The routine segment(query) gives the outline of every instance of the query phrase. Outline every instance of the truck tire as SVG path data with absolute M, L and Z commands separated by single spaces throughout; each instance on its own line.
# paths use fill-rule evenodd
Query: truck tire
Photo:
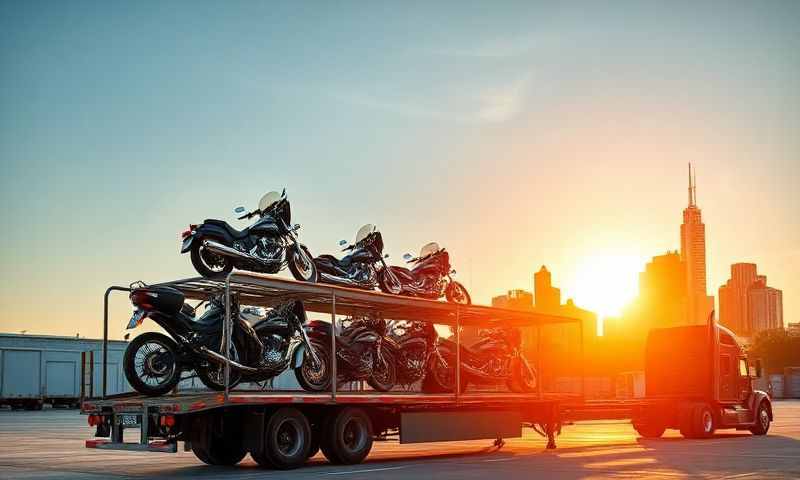
M 243 436 L 240 431 L 241 422 L 233 415 L 220 418 L 212 414 L 208 414 L 197 417 L 193 420 L 190 434 L 191 448 L 197 458 L 208 465 L 229 466 L 239 463 L 247 453 L 242 440 Z M 223 421 L 227 419 L 231 420 L 225 423 L 223 432 L 219 432 L 214 428 L 217 421 Z
M 321 449 L 328 460 L 334 464 L 358 464 L 369 454 L 373 444 L 373 432 L 371 419 L 362 409 L 353 407 L 345 407 L 334 414 L 324 423 L 321 441 Z
M 770 426 L 769 409 L 766 401 L 762 401 L 759 405 L 756 411 L 756 424 L 749 429 L 753 435 L 766 435 L 768 431 Z
M 293 407 L 285 407 L 277 410 L 270 416 L 265 425 L 263 434 L 262 451 L 250 453 L 259 465 L 284 470 L 293 469 L 301 466 L 306 462 L 312 442 L 312 435 L 309 421 L 303 413 Z
M 708 404 L 704 403 L 695 403 L 684 408 L 681 413 L 681 417 L 680 430 L 682 435 L 687 438 L 710 438 L 714 434 L 716 423 L 713 412 Z
M 662 437 L 666 429 L 666 426 L 652 418 L 648 418 L 646 419 L 638 419 L 633 421 L 633 427 L 639 435 L 645 438 L 658 438 Z

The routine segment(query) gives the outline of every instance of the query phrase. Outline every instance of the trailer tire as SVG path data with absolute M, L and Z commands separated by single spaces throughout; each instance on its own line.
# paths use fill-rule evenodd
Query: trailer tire
M 369 454 L 373 444 L 373 431 L 371 419 L 362 409 L 353 407 L 345 407 L 334 414 L 324 423 L 321 441 L 321 449 L 328 460 L 334 464 L 358 464 Z
M 194 419 L 190 436 L 191 446 L 193 452 L 197 458 L 208 465 L 229 466 L 239 463 L 245 456 L 247 452 L 242 440 L 241 432 L 236 431 L 242 424 L 238 421 L 229 421 L 223 435 L 215 431 L 215 420 L 225 420 L 209 414 L 198 417 Z
M 266 422 L 263 435 L 262 451 L 250 453 L 260 466 L 261 465 L 283 470 L 293 469 L 302 466 L 308 458 L 308 453 L 312 444 L 312 435 L 309 421 L 303 413 L 293 407 L 284 407 L 275 411 Z
M 645 438 L 658 438 L 662 437 L 666 430 L 666 426 L 650 418 L 646 419 L 638 419 L 633 421 L 633 427 L 639 435 Z
M 762 401 L 759 405 L 756 411 L 756 424 L 749 429 L 752 434 L 757 435 L 766 435 L 770 427 L 769 408 L 767 401 Z
M 686 438 L 692 438 L 697 439 L 713 437 L 716 425 L 713 412 L 708 404 L 704 403 L 693 403 L 682 408 L 679 416 L 680 424 L 680 432 Z

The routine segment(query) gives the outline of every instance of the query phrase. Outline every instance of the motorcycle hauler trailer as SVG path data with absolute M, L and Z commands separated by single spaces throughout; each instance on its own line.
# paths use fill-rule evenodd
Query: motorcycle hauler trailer
M 311 392 L 267 384 L 228 386 L 231 364 L 231 348 L 224 348 L 226 388 L 222 391 L 180 391 L 149 397 L 134 393 L 107 395 L 106 374 L 109 296 L 113 291 L 131 292 L 128 287 L 110 287 L 105 293 L 103 361 L 101 397 L 84 400 L 81 410 L 96 429 L 95 439 L 86 440 L 86 448 L 165 452 L 176 452 L 179 441 L 205 463 L 213 465 L 234 465 L 249 453 L 260 465 L 283 469 L 298 467 L 321 449 L 327 460 L 337 464 L 359 464 L 369 453 L 374 439 L 398 434 L 400 443 L 489 439 L 501 446 L 504 438 L 522 437 L 522 426 L 530 426 L 548 438 L 548 448 L 553 448 L 563 420 L 562 412 L 571 410 L 569 405 L 585 405 L 583 386 L 583 333 L 580 319 L 472 305 L 463 305 L 284 279 L 235 270 L 223 281 L 195 278 L 158 284 L 178 289 L 188 299 L 204 301 L 215 295 L 225 294 L 226 317 L 221 328 L 229 346 L 232 327 L 231 297 L 241 305 L 268 308 L 293 300 L 301 300 L 308 315 L 330 322 L 336 335 L 330 335 L 332 358 L 338 358 L 338 326 L 347 319 L 370 315 L 393 321 L 433 323 L 438 331 L 449 332 L 452 357 L 448 357 L 453 376 L 452 389 L 433 392 L 419 386 L 425 382 L 398 386 L 387 392 L 378 392 L 363 386 L 363 382 L 330 382 L 329 391 Z M 492 341 L 485 332 L 503 328 L 517 333 L 517 343 L 531 362 L 520 356 L 496 360 L 490 357 L 483 368 L 501 378 L 503 369 L 518 368 L 521 361 L 537 377 L 521 389 L 480 379 L 475 365 L 462 367 L 472 353 L 469 346 Z M 542 329 L 554 328 L 561 336 L 560 343 L 574 349 L 568 361 L 572 388 L 562 394 L 543 387 L 548 365 L 544 351 L 553 345 L 542 340 Z M 125 430 L 138 429 L 137 441 L 123 441 Z M 336 380 L 338 361 L 331 361 L 329 374 Z M 564 340 L 567 328 L 577 334 L 574 341 Z M 287 370 L 300 367 L 303 358 L 296 358 Z

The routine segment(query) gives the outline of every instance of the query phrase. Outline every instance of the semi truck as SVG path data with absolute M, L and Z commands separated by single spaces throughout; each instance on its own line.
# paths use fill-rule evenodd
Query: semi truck
M 83 402 L 82 410 L 95 430 L 95 437 L 86 441 L 86 448 L 164 452 L 176 452 L 180 443 L 208 465 L 235 465 L 249 453 L 256 462 L 268 468 L 287 469 L 299 467 L 320 450 L 332 464 L 359 464 L 369 453 L 374 440 L 396 436 L 401 443 L 488 439 L 499 447 L 508 438 L 521 437 L 523 426 L 532 428 L 547 438 L 547 449 L 556 448 L 556 438 L 563 426 L 579 420 L 622 418 L 631 419 L 638 432 L 647 437 L 659 437 L 666 428 L 680 428 L 684 435 L 692 437 L 706 436 L 716 428 L 749 428 L 756 434 L 765 434 L 773 415 L 768 397 L 752 390 L 746 400 L 743 392 L 751 378 L 740 375 L 740 370 L 722 369 L 720 358 L 728 358 L 732 369 L 743 357 L 743 351 L 724 328 L 714 325 L 656 332 L 648 340 L 647 394 L 644 398 L 625 401 L 588 401 L 583 393 L 550 391 L 542 381 L 554 360 L 547 358 L 544 330 L 553 325 L 561 333 L 568 324 L 576 328 L 579 355 L 572 356 L 567 363 L 580 372 L 584 363 L 582 322 L 575 318 L 473 305 L 460 305 L 327 285 L 305 283 L 235 270 L 223 282 L 196 278 L 163 283 L 183 292 L 188 299 L 203 300 L 214 294 L 237 295 L 239 304 L 270 307 L 290 299 L 303 301 L 307 311 L 329 316 L 334 327 L 341 316 L 378 312 L 386 318 L 428 322 L 449 328 L 455 343 L 454 388 L 450 392 L 427 393 L 409 388 L 382 392 L 331 382 L 330 391 L 316 393 L 296 390 L 227 388 L 219 393 L 176 392 L 151 398 L 132 393 L 112 396 L 103 384 L 98 397 Z M 471 337 L 473 332 L 499 325 L 527 330 L 525 350 L 534 354 L 528 360 L 536 369 L 538 381 L 535 390 L 523 393 L 475 386 L 463 382 L 461 367 L 462 337 Z M 104 338 L 108 335 L 108 295 L 115 291 L 129 292 L 127 287 L 112 287 L 105 293 Z M 231 312 L 227 305 L 223 336 L 230 334 Z M 138 434 L 131 442 L 125 432 L 134 429 Z M 331 350 L 335 359 L 337 343 L 332 335 Z M 741 388 L 735 401 L 731 389 L 735 385 Z M 336 362 L 331 363 L 331 373 L 336 379 Z

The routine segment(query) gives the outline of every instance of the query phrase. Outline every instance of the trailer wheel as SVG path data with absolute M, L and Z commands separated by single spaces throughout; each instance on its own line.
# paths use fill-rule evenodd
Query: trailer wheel
M 334 464 L 358 464 L 369 454 L 373 444 L 373 432 L 372 423 L 368 415 L 361 409 L 353 407 L 347 407 L 340 410 L 328 419 L 323 426 L 321 442 L 321 449 L 328 460 Z
M 312 441 L 311 429 L 307 417 L 295 408 L 285 407 L 277 410 L 271 415 L 265 425 L 263 435 L 263 450 L 259 452 L 251 452 L 251 456 L 262 466 L 285 470 L 301 467 L 307 460 Z
M 756 424 L 749 429 L 753 435 L 766 435 L 768 431 L 770 426 L 770 422 L 768 406 L 766 401 L 762 401 L 759 405 L 756 415 Z
M 190 437 L 192 451 L 198 459 L 209 465 L 223 465 L 228 466 L 237 464 L 243 459 L 247 452 L 242 440 L 243 436 L 240 431 L 241 422 L 235 420 L 233 414 L 229 417 L 223 415 L 221 418 L 213 415 L 204 415 L 195 419 L 192 423 L 192 429 Z M 224 421 L 227 417 L 232 421 L 225 423 L 223 432 L 215 431 L 215 423 L 220 420 Z
M 637 433 L 645 438 L 658 438 L 662 437 L 666 429 L 666 426 L 651 419 L 638 419 L 633 421 L 633 426 Z

